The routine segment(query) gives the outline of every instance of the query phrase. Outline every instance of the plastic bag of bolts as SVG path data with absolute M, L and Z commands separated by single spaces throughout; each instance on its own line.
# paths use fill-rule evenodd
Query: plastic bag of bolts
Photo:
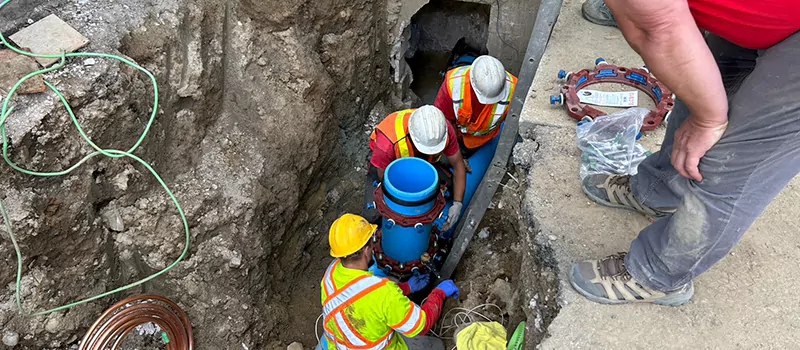
M 598 117 L 593 120 L 586 118 L 577 124 L 576 135 L 577 145 L 582 151 L 580 166 L 580 177 L 582 181 L 588 175 L 600 173 L 627 174 L 636 175 L 638 165 L 651 153 L 638 143 L 636 139 L 645 117 L 649 111 L 644 108 L 635 107 L 608 115 Z

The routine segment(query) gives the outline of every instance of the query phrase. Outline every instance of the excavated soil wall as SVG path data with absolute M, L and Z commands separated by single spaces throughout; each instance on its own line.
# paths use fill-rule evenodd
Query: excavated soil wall
M 0 29 L 6 36 L 50 14 L 56 14 L 92 41 L 84 50 L 122 54 L 153 72 L 159 83 L 159 109 L 150 132 L 135 154 L 150 163 L 174 192 L 187 216 L 192 239 L 187 257 L 167 274 L 125 292 L 44 316 L 20 316 L 14 302 L 15 254 L 6 233 L 0 243 L 0 282 L 7 287 L 0 292 L 0 331 L 20 349 L 72 349 L 97 316 L 114 302 L 129 294 L 157 293 L 175 300 L 190 316 L 198 349 L 276 349 L 298 340 L 307 347 L 315 345 L 313 322 L 319 312 L 319 279 L 328 262 L 327 227 L 339 213 L 359 211 L 369 128 L 391 111 L 420 102 L 408 88 L 413 78 L 401 56 L 409 44 L 407 27 L 411 17 L 426 1 L 368 0 L 235 0 L 98 1 L 92 0 L 15 0 L 0 11 Z M 42 178 L 24 175 L 0 163 L 0 197 L 6 205 L 23 254 L 22 299 L 26 310 L 39 311 L 103 292 L 152 274 L 170 264 L 183 250 L 183 229 L 175 208 L 153 177 L 139 164 L 123 159 L 95 157 L 67 176 Z M 542 319 L 529 339 L 540 340 L 552 312 L 550 271 L 531 242 L 515 204 L 489 217 L 488 222 L 498 234 L 494 245 L 479 241 L 455 277 L 465 284 L 464 297 L 448 307 L 480 302 L 500 303 L 512 321 Z M 145 75 L 115 61 L 100 59 L 70 59 L 66 68 L 44 75 L 63 92 L 89 136 L 104 148 L 128 149 L 140 135 L 150 113 L 153 92 Z M 74 163 L 92 149 L 81 139 L 54 93 L 47 92 L 14 97 L 15 111 L 6 124 L 12 160 L 28 169 L 55 172 Z M 530 32 L 531 23 L 523 23 L 519 13 L 539 3 L 500 2 L 476 1 L 491 7 L 491 19 L 480 30 L 489 32 L 488 46 L 513 65 L 517 58 L 497 35 L 498 30 L 523 51 L 525 38 L 507 31 Z M 140 348 L 159 348 L 151 342 L 132 340 Z M 10 87 L 0 86 L 0 95 Z
M 307 319 L 294 319 L 290 307 L 297 289 L 314 289 L 320 275 L 304 271 L 326 259 L 324 234 L 334 215 L 358 207 L 349 192 L 360 190 L 360 181 L 342 178 L 342 172 L 353 173 L 363 162 L 365 140 L 364 125 L 372 109 L 377 116 L 392 108 L 386 37 L 388 17 L 385 0 L 225 1 L 221 0 L 109 1 L 14 1 L 0 12 L 0 28 L 6 36 L 51 13 L 56 14 L 92 40 L 85 50 L 123 54 L 155 73 L 160 85 L 160 105 L 155 123 L 136 154 L 151 163 L 175 193 L 189 220 L 192 241 L 188 257 L 165 275 L 119 295 L 44 316 L 27 318 L 18 314 L 14 304 L 13 285 L 16 262 L 10 240 L 0 242 L 2 294 L 0 322 L 4 334 L 19 336 L 19 349 L 70 348 L 105 307 L 125 294 L 146 292 L 162 294 L 175 300 L 189 313 L 200 349 L 256 349 L 277 347 L 296 337 L 296 328 L 313 329 Z M 66 177 L 34 178 L 0 165 L 0 189 L 24 255 L 23 300 L 25 308 L 38 311 L 102 292 L 149 275 L 171 263 L 183 249 L 182 225 L 168 198 L 148 172 L 133 161 L 94 158 Z M 148 117 L 153 93 L 145 76 L 115 61 L 70 59 L 67 68 L 45 76 L 62 90 L 91 138 L 102 147 L 125 149 L 134 143 Z M 75 162 L 90 149 L 79 137 L 54 94 L 48 93 L 15 97 L 16 110 L 7 124 L 13 161 L 34 170 L 56 170 Z M 109 225 L 104 218 L 120 219 L 124 227 Z M 315 298 L 304 302 L 318 309 Z

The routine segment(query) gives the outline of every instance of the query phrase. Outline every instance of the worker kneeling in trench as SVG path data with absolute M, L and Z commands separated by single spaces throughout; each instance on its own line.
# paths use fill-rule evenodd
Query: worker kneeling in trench
M 365 203 L 374 204 L 374 188 L 383 180 L 385 168 L 394 160 L 406 157 L 417 157 L 425 159 L 436 167 L 446 186 L 453 189 L 453 203 L 448 212 L 447 220 L 440 230 L 444 233 L 456 223 L 461 213 L 466 181 L 466 170 L 463 158 L 459 148 L 455 128 L 445 120 L 443 112 L 434 106 L 426 105 L 415 109 L 408 109 L 392 113 L 381 121 L 372 132 L 369 145 L 372 152 L 369 161 L 365 194 Z M 380 217 L 374 205 L 367 206 L 362 214 L 369 222 L 376 223 Z M 453 168 L 452 177 L 447 166 L 442 159 L 442 153 Z M 448 182 L 452 178 L 452 186 Z
M 321 282 L 321 295 L 324 334 L 316 350 L 348 348 L 367 349 L 429 349 L 444 348 L 439 338 L 421 336 L 428 332 L 439 317 L 446 297 L 457 297 L 459 290 L 451 280 L 445 280 L 432 290 L 421 307 L 409 300 L 407 295 L 422 290 L 429 282 L 429 274 L 414 276 L 407 282 L 397 284 L 387 279 L 374 276 L 368 269 L 373 263 L 373 250 L 370 242 L 377 229 L 377 225 L 371 224 L 364 218 L 353 214 L 344 214 L 331 225 L 329 233 L 330 253 L 335 259 L 328 267 Z

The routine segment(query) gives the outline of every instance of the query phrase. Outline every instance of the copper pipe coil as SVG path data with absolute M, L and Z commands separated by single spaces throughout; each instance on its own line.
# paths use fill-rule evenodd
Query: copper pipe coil
M 194 346 L 191 325 L 186 315 L 178 305 L 164 297 L 151 294 L 143 294 L 126 298 L 118 302 L 109 308 L 93 323 L 80 343 L 79 350 L 94 350 L 117 349 L 127 334 L 139 325 L 151 322 L 159 326 L 169 340 L 166 344 L 167 350 L 193 350 Z

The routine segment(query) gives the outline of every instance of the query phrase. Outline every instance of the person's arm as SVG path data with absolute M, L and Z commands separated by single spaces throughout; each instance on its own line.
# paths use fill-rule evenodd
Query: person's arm
M 463 202 L 463 198 L 465 189 L 466 179 L 466 168 L 464 164 L 464 160 L 462 155 L 460 151 L 456 151 L 453 155 L 447 157 L 448 160 L 453 169 L 453 200 L 459 202 Z
M 682 176 L 702 182 L 702 177 L 698 169 L 700 159 L 721 137 L 727 125 L 727 115 L 728 109 L 727 98 L 719 70 L 691 14 L 686 0 L 667 1 L 663 0 L 605 0 L 611 10 L 623 35 L 632 48 L 643 58 L 649 69 L 687 105 L 690 111 L 690 115 L 676 132 L 671 158 L 672 164 Z
M 372 166 L 376 167 L 378 179 L 381 183 L 383 181 L 384 173 L 385 169 L 392 160 L 394 160 L 394 156 L 387 152 L 384 148 L 380 147 L 377 140 L 370 140 L 369 146 L 372 152 L 370 159 L 370 162 Z M 385 139 L 381 139 L 381 141 L 385 141 Z
M 446 295 L 441 289 L 435 288 L 428 296 L 425 301 L 421 306 L 416 305 L 405 297 L 401 298 L 392 298 L 384 304 L 388 309 L 386 311 L 389 316 L 386 321 L 390 327 L 404 336 L 410 338 L 428 333 L 439 318 L 441 313 Z
M 453 101 L 451 97 L 447 88 L 447 83 L 445 80 L 441 85 L 435 98 L 434 102 L 434 106 L 441 110 L 447 120 L 452 124 L 456 124 L 456 118 L 455 113 L 453 107 Z

